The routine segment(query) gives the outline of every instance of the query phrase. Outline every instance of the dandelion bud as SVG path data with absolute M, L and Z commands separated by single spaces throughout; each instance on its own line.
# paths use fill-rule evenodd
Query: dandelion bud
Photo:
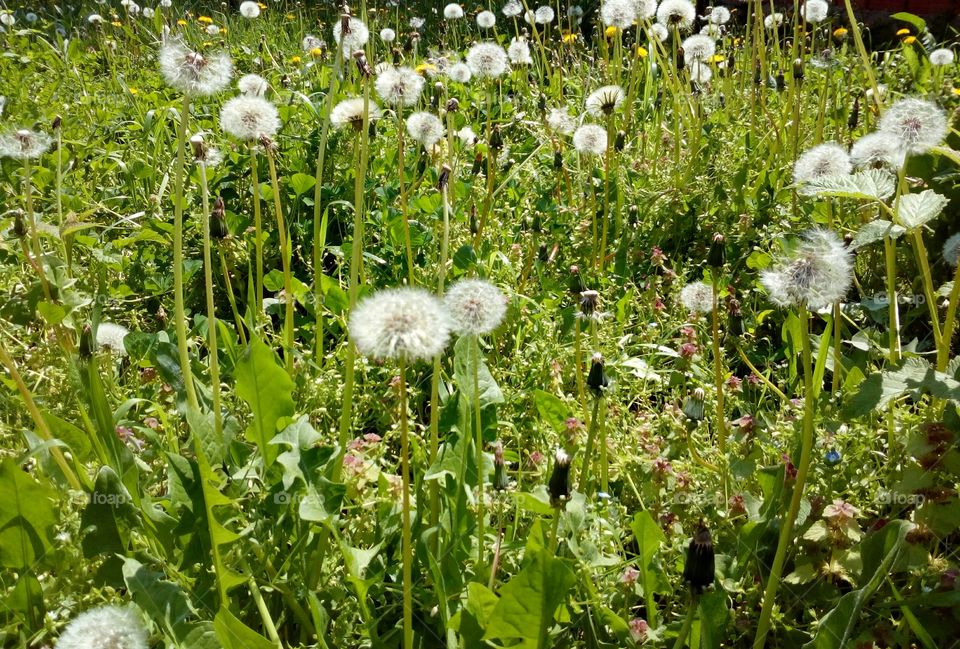
M 370 78 L 373 74 L 373 70 L 367 60 L 363 50 L 356 50 L 353 55 L 359 72 L 363 77 Z
M 696 388 L 685 400 L 682 409 L 684 415 L 690 420 L 695 422 L 703 420 L 705 409 L 704 403 L 705 399 L 705 394 L 702 388 Z
M 447 112 L 454 113 L 459 111 L 459 101 L 455 98 L 450 98 L 446 103 L 446 108 Z
M 90 325 L 85 325 L 80 336 L 79 353 L 81 359 L 85 360 L 91 358 L 93 354 L 94 346 L 92 331 Z
M 472 175 L 476 176 L 480 173 L 481 165 L 483 158 L 482 154 L 477 153 L 475 157 L 474 162 L 472 168 Z
M 775 86 L 776 90 L 781 91 L 785 88 L 785 77 L 782 71 L 776 75 L 775 80 Z
M 580 310 L 584 317 L 592 316 L 596 312 L 599 301 L 599 293 L 595 290 L 585 290 L 580 293 Z
M 229 234 L 225 219 L 225 205 L 222 197 L 218 196 L 215 201 L 210 218 L 210 230 L 211 234 L 215 239 L 220 240 L 226 238 Z
M 195 160 L 203 160 L 205 156 L 204 145 L 204 140 L 201 134 L 195 134 L 189 139 Z
M 448 183 L 451 170 L 450 165 L 444 164 L 441 169 L 441 171 L 438 180 L 438 190 L 443 191 Z
M 570 293 L 574 295 L 581 295 L 586 289 L 586 287 L 577 265 L 571 265 L 569 270 L 570 272 L 569 284 L 568 284 Z
M 570 457 L 564 450 L 558 449 L 555 456 L 555 462 L 548 486 L 548 491 L 550 495 L 552 505 L 559 508 L 563 507 L 570 496 L 569 480 L 570 464 Z
M 601 392 L 609 386 L 609 380 L 604 371 L 604 359 L 599 353 L 595 353 L 591 360 L 591 367 L 586 381 L 587 385 L 595 394 L 599 396 Z
M 847 125 L 849 130 L 853 130 L 857 127 L 859 120 L 860 104 L 859 95 L 855 100 L 849 116 Z
M 716 269 L 723 267 L 725 260 L 725 240 L 722 234 L 716 232 L 713 236 L 707 259 L 708 265 Z
M 491 133 L 490 144 L 491 148 L 498 151 L 503 148 L 503 141 L 501 133 L 499 127 L 495 127 Z
M 546 112 L 546 95 L 540 94 L 538 98 L 538 108 L 541 114 Z
M 347 35 L 351 33 L 351 17 L 348 12 L 341 15 L 341 29 L 340 31 L 341 35 Z
M 57 131 L 61 126 L 62 124 L 62 117 L 58 114 L 54 119 L 51 125 L 51 130 Z
M 505 491 L 508 485 L 508 480 L 503 453 L 503 444 L 498 440 L 494 445 L 494 471 L 492 484 L 495 491 Z
M 272 155 L 277 152 L 277 147 L 273 140 L 268 136 L 266 134 L 262 134 L 259 139 L 259 142 L 261 146 L 268 154 Z
M 683 577 L 684 581 L 689 584 L 693 591 L 699 593 L 714 583 L 715 575 L 715 559 L 711 533 L 702 521 L 698 524 L 698 529 L 688 547 L 686 562 Z
M 617 134 L 615 141 L 615 150 L 618 152 L 622 152 L 625 146 L 625 141 L 626 135 L 625 131 L 621 130 Z
M 631 227 L 635 227 L 638 223 L 639 209 L 637 205 L 631 205 L 628 209 L 628 223 Z
M 13 232 L 16 238 L 21 238 L 27 235 L 27 231 L 23 217 L 23 212 L 18 210 L 15 214 L 15 219 L 14 221 Z
M 803 80 L 804 76 L 804 64 L 802 59 L 798 58 L 793 61 L 792 71 L 793 69 L 793 78 L 799 81 Z
M 469 222 L 469 227 L 470 233 L 476 235 L 478 228 L 476 207 L 474 203 L 471 207 Z M 478 169 L 479 165 L 479 162 L 477 162 L 474 167 Z M 476 170 L 473 174 L 476 175 Z

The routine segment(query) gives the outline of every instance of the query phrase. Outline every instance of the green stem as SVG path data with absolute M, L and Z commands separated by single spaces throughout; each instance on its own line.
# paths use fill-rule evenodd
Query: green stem
M 716 393 L 716 419 L 715 424 L 719 450 L 721 454 L 725 453 L 726 447 L 727 428 L 725 420 L 724 391 L 724 373 L 722 363 L 723 358 L 721 354 L 719 322 L 719 278 L 714 278 L 712 283 L 713 293 L 712 325 L 711 327 L 713 354 L 714 378 Z
M 494 81 L 489 81 L 487 98 L 486 133 L 487 157 L 487 183 L 486 194 L 482 208 L 481 216 L 473 242 L 474 249 L 477 250 L 481 241 L 483 231 L 491 209 L 494 190 L 494 183 L 496 164 L 493 154 L 493 147 L 491 146 L 492 132 L 492 109 L 494 89 Z
M 810 465 L 814 441 L 814 419 L 816 408 L 815 398 L 813 390 L 813 369 L 809 330 L 809 315 L 805 305 L 801 305 L 798 314 L 801 326 L 802 365 L 804 376 L 804 413 L 802 427 L 800 460 L 797 469 L 797 474 L 788 511 L 781 527 L 776 552 L 764 593 L 761 613 L 753 645 L 754 649 L 763 649 L 767 634 L 770 629 L 772 612 L 793 530 L 803 497 L 803 492 Z
M 274 202 L 275 216 L 277 221 L 285 295 L 284 302 L 285 307 L 284 324 L 284 350 L 285 366 L 288 373 L 293 375 L 294 340 L 294 309 L 295 301 L 292 286 L 291 259 L 292 254 L 289 234 L 286 229 L 285 222 L 280 201 L 280 191 L 273 150 L 271 146 L 266 147 L 269 172 Z
M 206 297 L 208 345 L 208 363 L 211 383 L 212 405 L 216 437 L 222 439 L 222 422 L 219 365 L 218 358 L 217 325 L 214 297 L 212 256 L 211 251 L 209 195 L 206 173 L 207 169 L 205 162 L 201 160 L 198 167 L 200 180 L 202 203 L 202 223 L 205 289 Z
M 189 117 L 190 100 L 189 95 L 184 95 L 178 131 L 177 153 L 174 180 L 174 220 L 173 243 L 173 259 L 175 306 L 175 327 L 180 368 L 183 378 L 188 405 L 199 411 L 199 407 L 188 352 L 183 280 L 183 205 L 186 134 Z
M 400 203 L 408 272 L 408 282 L 409 286 L 414 286 L 414 266 L 408 214 L 408 207 L 405 178 L 404 139 L 404 125 L 400 105 L 396 109 L 398 145 L 398 160 Z
M 953 281 L 953 286 L 949 298 L 941 341 L 942 344 L 938 350 L 937 363 L 937 370 L 942 372 L 946 369 L 949 357 L 956 319 L 957 308 L 960 301 L 960 264 L 958 264 Z
M 900 361 L 901 354 L 901 345 L 899 331 L 898 298 L 896 288 L 896 240 L 889 236 L 884 238 L 885 267 L 886 279 L 886 297 L 888 304 L 888 326 L 889 348 L 889 360 L 892 365 Z
M 939 355 L 939 351 L 943 345 L 935 292 L 926 249 L 923 240 L 921 228 L 915 228 L 911 234 L 911 238 L 917 262 L 920 268 L 924 293 L 933 332 L 935 345 Z
M 408 429 L 407 408 L 406 365 L 402 355 L 399 360 L 400 419 L 401 441 L 402 501 L 402 570 L 403 592 L 403 641 L 404 649 L 413 649 L 412 608 L 412 543 L 410 503 L 409 433 Z
M 697 607 L 698 596 L 691 594 L 688 604 L 688 608 L 684 623 L 674 644 L 672 649 L 682 649 L 692 627 Z
M 481 360 L 480 356 L 479 339 L 478 335 L 472 335 L 473 366 L 473 401 L 477 481 L 477 509 L 478 541 L 477 572 L 478 576 L 485 568 L 485 520 L 483 458 L 483 436 L 479 388 L 479 367 Z
M 587 441 L 582 463 L 578 490 L 585 494 L 589 494 L 588 488 L 589 488 L 590 473 L 593 451 L 597 429 L 600 405 L 604 397 L 597 397 L 594 401 L 591 418 L 589 423 Z

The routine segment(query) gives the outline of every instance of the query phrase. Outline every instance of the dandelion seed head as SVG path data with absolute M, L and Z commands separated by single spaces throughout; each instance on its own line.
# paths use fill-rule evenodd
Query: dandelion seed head
M 443 137 L 444 131 L 443 125 L 439 118 L 432 114 L 427 112 L 414 112 L 406 119 L 406 124 L 409 135 L 423 146 L 427 151 L 431 150 L 438 141 Z
M 694 4 L 688 0 L 663 0 L 658 7 L 656 13 L 656 21 L 667 29 L 676 28 L 680 31 L 686 31 L 691 28 L 696 17 L 696 12 Z
M 812 24 L 816 24 L 823 21 L 827 16 L 829 12 L 829 5 L 823 0 L 806 0 L 801 7 L 801 14 L 805 21 Z
M 515 65 L 530 65 L 533 63 L 530 51 L 529 45 L 525 39 L 521 37 L 514 37 L 511 42 L 507 50 L 508 57 L 511 63 Z
M 601 126 L 594 124 L 584 124 L 575 130 L 573 138 L 573 144 L 576 150 L 581 154 L 594 155 L 602 155 L 606 152 L 608 140 L 606 130 Z
M 772 30 L 777 28 L 783 23 L 784 17 L 782 13 L 778 12 L 774 12 L 774 13 L 766 15 L 764 18 L 764 27 L 769 30 Z
M 444 298 L 444 303 L 451 319 L 453 331 L 461 335 L 484 335 L 492 332 L 500 325 L 506 312 L 506 299 L 500 289 L 488 281 L 477 279 L 465 279 L 457 282 L 449 288 Z
M 25 129 L 21 129 L 0 135 L 0 158 L 7 157 L 19 160 L 25 160 L 38 158 L 50 148 L 53 142 L 53 138 L 47 134 Z
M 362 96 L 343 100 L 336 104 L 332 110 L 330 116 L 331 124 L 338 129 L 348 126 L 359 132 L 363 128 L 365 100 Z M 372 101 L 368 101 L 366 106 L 367 118 L 370 123 L 380 118 L 380 108 Z
M 482 29 L 489 29 L 495 26 L 496 22 L 496 16 L 492 11 L 484 10 L 477 15 L 476 20 L 477 25 Z
M 923 153 L 940 144 L 946 136 L 948 129 L 946 113 L 935 104 L 926 100 L 915 98 L 906 98 L 897 101 L 886 110 L 879 120 L 878 130 L 897 136 L 902 142 L 908 153 L 915 154 Z
M 836 143 L 831 142 L 812 147 L 803 153 L 795 163 L 793 177 L 794 183 L 799 184 L 812 181 L 820 178 L 837 175 L 848 175 L 852 169 L 851 161 L 845 148 Z
M 100 14 L 92 13 L 87 18 L 87 22 L 90 24 L 100 24 L 103 22 L 103 18 Z
M 629 28 L 636 18 L 636 9 L 633 0 L 604 0 L 600 10 L 601 19 L 604 25 L 616 27 L 621 30 Z
M 250 0 L 248 0 L 241 3 L 239 9 L 239 13 L 245 18 L 252 19 L 257 18 L 260 14 L 260 9 L 258 3 Z
M 96 335 L 97 346 L 102 350 L 106 350 L 118 356 L 126 356 L 126 350 L 124 344 L 124 339 L 129 333 L 129 329 L 114 323 L 104 322 L 98 324 Z
M 432 359 L 443 351 L 449 341 L 451 325 L 450 317 L 440 300 L 425 290 L 405 287 L 382 290 L 361 301 L 350 315 L 348 326 L 351 338 L 359 351 L 364 355 L 379 360 L 400 358 L 411 361 Z
M 699 84 L 706 84 L 712 79 L 713 71 L 709 65 L 700 61 L 695 61 L 689 66 L 690 80 Z
M 505 17 L 518 17 L 523 11 L 523 4 L 517 0 L 509 0 L 503 7 L 501 11 Z
M 684 57 L 686 61 L 708 61 L 716 52 L 716 46 L 714 41 L 711 37 L 701 34 L 695 34 L 684 39 L 682 43 Z
M 308 53 L 316 49 L 322 49 L 325 45 L 322 40 L 314 35 L 309 34 L 304 36 L 301 42 L 301 48 L 303 52 Z
M 960 262 L 960 232 L 958 232 L 949 237 L 944 244 L 942 253 L 945 261 L 951 266 L 956 268 Z
M 856 141 L 851 148 L 850 155 L 851 163 L 857 168 L 888 168 L 896 171 L 903 166 L 905 155 L 903 144 L 899 138 L 889 133 L 878 131 L 863 136 Z
M 267 92 L 268 85 L 265 79 L 259 75 L 251 73 L 243 76 L 237 81 L 237 87 L 240 92 L 245 95 L 262 96 Z
M 656 0 L 633 0 L 635 18 L 639 21 L 648 21 L 656 15 L 657 4 Z
M 702 27 L 699 33 L 703 35 L 707 36 L 714 40 L 719 39 L 723 33 L 723 29 L 720 25 L 713 23 L 708 23 Z
M 459 62 L 451 66 L 448 71 L 448 75 L 450 79 L 459 83 L 468 83 L 472 77 L 472 73 L 469 66 L 465 63 Z
M 344 20 L 337 20 L 333 28 L 333 36 L 335 41 L 341 48 L 345 58 L 351 56 L 354 51 L 361 49 L 365 46 L 369 39 L 369 30 L 364 22 L 354 17 L 349 17 L 348 22 L 348 33 L 344 33 L 343 24 Z
M 680 303 L 690 312 L 704 314 L 713 312 L 713 290 L 712 286 L 702 281 L 695 281 L 684 286 L 680 294 Z
M 945 48 L 938 48 L 929 53 L 929 62 L 935 66 L 948 66 L 953 64 L 955 60 L 955 54 L 951 49 Z
M 534 13 L 534 21 L 538 24 L 549 24 L 554 20 L 555 14 L 553 8 L 547 5 L 539 6 Z
M 225 53 L 217 53 L 206 56 L 188 49 L 179 40 L 169 40 L 162 45 L 159 56 L 161 74 L 168 85 L 185 94 L 195 96 L 208 96 L 223 90 L 230 81 L 233 69 L 229 56 Z
M 148 649 L 147 635 L 142 622 L 137 614 L 131 609 L 114 606 L 104 606 L 81 613 L 70 622 L 61 634 L 56 644 L 56 649 Z
M 7 27 L 11 27 L 15 25 L 16 19 L 14 15 L 5 11 L 0 12 L 0 24 Z
M 415 16 L 411 17 L 408 23 L 411 29 L 418 30 L 422 28 L 426 22 L 424 18 Z
M 661 42 L 665 41 L 669 37 L 669 33 L 666 27 L 659 23 L 653 23 L 650 28 L 650 32 L 651 36 Z
M 425 82 L 424 78 L 411 68 L 404 66 L 399 67 L 390 67 L 382 71 L 377 77 L 375 84 L 375 88 L 378 94 L 387 105 L 409 107 L 414 105 L 419 101 Z
M 219 26 L 214 24 L 206 25 L 205 32 L 211 36 L 215 36 L 219 34 L 220 30 Z
M 458 3 L 449 3 L 444 8 L 443 13 L 445 20 L 458 20 L 464 18 L 464 10 Z
M 481 78 L 495 78 L 501 76 L 508 68 L 508 56 L 501 46 L 494 42 L 487 41 L 474 44 L 467 53 L 466 61 L 474 76 Z
M 576 121 L 568 112 L 565 106 L 558 108 L 553 108 L 547 115 L 546 120 L 548 128 L 553 132 L 559 135 L 570 135 L 576 130 Z
M 708 17 L 709 22 L 716 25 L 722 25 L 728 23 L 731 17 L 731 13 L 727 7 L 723 6 L 716 6 L 711 11 Z
M 607 85 L 597 89 L 587 97 L 585 104 L 586 110 L 590 115 L 597 117 L 609 116 L 623 103 L 624 97 L 624 91 L 619 85 Z
M 843 299 L 852 284 L 853 259 L 850 252 L 834 232 L 823 229 L 814 229 L 803 233 L 802 239 L 792 257 L 773 269 L 764 271 L 761 276 L 761 282 L 768 292 L 772 301 L 781 306 L 798 306 L 804 304 L 810 309 L 819 310 Z
M 261 97 L 252 95 L 242 95 L 228 100 L 221 109 L 220 120 L 223 131 L 236 138 L 243 141 L 255 141 L 265 136 L 272 138 L 280 128 L 280 121 L 277 109 L 271 102 Z
M 396 31 L 390 28 L 385 28 L 380 30 L 379 35 L 380 39 L 385 43 L 393 43 L 396 39 Z
M 475 144 L 477 140 L 477 135 L 471 126 L 467 125 L 460 129 L 457 133 L 457 135 L 461 142 L 465 146 L 471 146 Z

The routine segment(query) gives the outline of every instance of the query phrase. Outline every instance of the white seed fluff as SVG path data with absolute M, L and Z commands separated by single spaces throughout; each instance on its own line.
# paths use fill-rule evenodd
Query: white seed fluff
M 640 21 L 648 21 L 656 15 L 657 4 L 656 0 L 634 0 L 634 11 L 636 19 Z
M 797 185 L 820 178 L 836 175 L 848 175 L 852 169 L 851 161 L 845 148 L 836 143 L 831 142 L 812 147 L 803 153 L 798 159 L 794 166 L 793 180 Z
M 613 113 L 616 109 L 620 107 L 624 99 L 624 91 L 619 85 L 606 85 L 596 90 L 588 96 L 585 102 L 586 111 L 591 115 L 597 117 L 607 116 Z
M 695 34 L 684 39 L 682 43 L 684 57 L 685 61 L 706 61 L 713 57 L 716 51 L 716 46 L 714 40 L 709 36 L 702 34 Z
M 547 5 L 544 5 L 537 8 L 535 12 L 534 19 L 537 24 L 548 24 L 552 22 L 555 16 L 554 9 Z
M 147 635 L 142 622 L 137 614 L 130 609 L 113 606 L 104 606 L 81 613 L 69 623 L 61 634 L 56 644 L 56 649 L 147 649 Z
M 573 143 L 576 150 L 581 154 L 594 155 L 602 155 L 606 152 L 608 140 L 606 130 L 601 126 L 594 124 L 582 124 L 575 132 L 573 138 Z
M 449 3 L 444 8 L 443 13 L 445 20 L 458 20 L 464 18 L 464 10 L 458 3 Z
M 518 0 L 509 0 L 503 7 L 501 11 L 505 17 L 518 17 L 523 11 L 523 4 Z
M 424 112 L 416 112 L 407 117 L 406 124 L 409 135 L 423 146 L 427 151 L 431 150 L 438 141 L 443 137 L 444 131 L 443 125 L 439 118 L 430 113 Z
M 850 157 L 852 164 L 857 168 L 886 168 L 897 170 L 903 166 L 906 152 L 900 139 L 892 134 L 879 131 L 865 135 L 857 140 L 851 148 Z
M 469 66 L 465 63 L 459 62 L 451 66 L 448 71 L 448 75 L 450 79 L 459 83 L 468 83 L 472 77 L 472 73 Z
M 945 241 L 942 252 L 944 259 L 950 266 L 957 267 L 960 260 L 960 232 L 952 235 Z
M 547 115 L 546 120 L 548 128 L 553 132 L 559 135 L 570 135 L 576 130 L 576 120 L 570 115 L 565 107 L 553 108 Z
M 44 133 L 37 132 L 27 129 L 21 129 L 0 135 L 0 158 L 7 157 L 19 160 L 35 159 L 47 151 L 53 143 L 52 137 Z
M 514 37 L 511 42 L 507 50 L 508 57 L 511 63 L 515 65 L 532 65 L 533 61 L 530 52 L 529 45 L 526 40 L 521 37 Z
M 248 0 L 241 3 L 239 9 L 241 16 L 250 19 L 257 18 L 260 14 L 260 9 L 258 3 L 250 0 Z
M 268 85 L 265 79 L 259 75 L 251 73 L 243 76 L 238 80 L 237 85 L 238 90 L 244 95 L 263 96 L 268 89 Z
M 336 104 L 332 110 L 330 116 L 331 124 L 336 128 L 342 128 L 349 125 L 358 131 L 363 128 L 364 110 L 364 105 L 365 101 L 363 97 L 356 97 L 343 100 Z M 372 101 L 367 101 L 366 111 L 368 121 L 373 122 L 380 118 L 380 108 Z
M 723 6 L 716 6 L 711 11 L 708 17 L 709 22 L 718 25 L 726 24 L 731 19 L 731 13 L 727 7 Z
M 355 307 L 350 315 L 348 326 L 351 338 L 361 354 L 378 360 L 401 358 L 408 361 L 431 359 L 441 353 L 449 341 L 451 325 L 450 318 L 441 301 L 426 290 L 405 287 L 382 290 L 363 300 Z
M 396 33 L 394 29 L 388 28 L 380 29 L 379 36 L 382 41 L 386 43 L 393 43 L 396 39 Z
M 364 47 L 369 39 L 369 29 L 362 21 L 354 17 L 350 17 L 348 21 L 348 33 L 344 33 L 343 24 L 343 20 L 337 20 L 333 28 L 333 36 L 335 41 L 341 48 L 345 58 L 351 56 L 353 52 Z
M 217 53 L 205 56 L 190 50 L 177 40 L 168 40 L 160 49 L 159 60 L 161 73 L 168 85 L 187 95 L 208 96 L 223 90 L 230 81 L 233 68 L 229 56 L 224 53 Z
M 897 101 L 886 110 L 879 120 L 878 130 L 894 135 L 900 138 L 908 153 L 920 154 L 941 143 L 946 136 L 948 129 L 946 113 L 935 104 L 926 100 L 915 98 L 906 98 Z
M 96 335 L 96 341 L 99 348 L 110 352 L 119 356 L 126 356 L 126 349 L 124 345 L 124 339 L 130 331 L 128 329 L 115 323 L 104 322 L 98 324 Z
M 680 294 L 680 302 L 689 312 L 705 314 L 713 312 L 713 291 L 712 286 L 702 281 L 695 281 L 684 286 Z
M 508 69 L 508 56 L 501 46 L 494 42 L 489 41 L 474 44 L 467 53 L 466 61 L 474 76 L 481 78 L 496 78 L 500 76 Z
M 280 121 L 277 109 L 270 101 L 258 96 L 243 95 L 231 99 L 223 105 L 220 116 L 221 128 L 227 133 L 240 140 L 247 141 L 254 141 L 264 137 L 273 137 L 279 129 Z
M 399 67 L 391 67 L 384 70 L 378 75 L 374 85 L 378 94 L 387 105 L 409 107 L 417 103 L 421 95 L 425 82 L 424 78 L 409 67 L 403 66 Z
M 482 29 L 489 29 L 495 26 L 496 22 L 496 16 L 492 11 L 484 10 L 477 15 L 476 20 L 477 25 Z
M 636 18 L 636 10 L 633 0 L 604 0 L 600 13 L 601 19 L 604 25 L 616 27 L 618 29 L 623 30 L 629 28 Z
M 829 12 L 829 5 L 823 0 L 807 0 L 801 7 L 801 14 L 807 23 L 816 24 L 823 21 L 827 16 Z
M 944 66 L 953 65 L 955 58 L 955 54 L 951 49 L 945 48 L 938 48 L 929 53 L 929 60 L 930 64 L 936 66 Z
M 688 0 L 663 0 L 656 10 L 656 19 L 658 23 L 669 29 L 676 27 L 680 31 L 686 31 L 691 28 L 696 17 L 696 10 L 694 4 Z
M 443 300 L 452 322 L 452 330 L 461 335 L 484 335 L 492 332 L 500 325 L 506 312 L 506 299 L 501 290 L 488 281 L 477 279 L 465 279 L 455 283 L 448 290 Z
M 764 271 L 761 276 L 761 282 L 769 293 L 771 300 L 781 306 L 798 306 L 804 304 L 811 309 L 818 310 L 841 300 L 850 288 L 852 281 L 853 258 L 850 252 L 832 230 L 814 229 L 804 233 L 803 238 L 791 259 L 785 260 L 775 269 Z

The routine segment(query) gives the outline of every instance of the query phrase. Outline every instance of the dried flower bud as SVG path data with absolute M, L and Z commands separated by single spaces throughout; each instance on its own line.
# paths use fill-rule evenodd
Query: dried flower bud
M 552 505 L 559 508 L 563 507 L 570 496 L 569 478 L 570 468 L 570 457 L 564 450 L 558 449 L 555 456 L 555 462 L 552 474 L 549 480 L 548 489 L 550 496 Z
M 705 393 L 701 388 L 697 388 L 689 395 L 685 399 L 682 410 L 685 416 L 692 421 L 703 421 L 705 410 L 704 399 L 705 401 Z
M 587 385 L 593 392 L 599 396 L 609 385 L 609 380 L 604 371 L 604 359 L 599 353 L 595 353 L 592 357 L 591 362 L 591 367 L 586 381 Z
M 686 562 L 683 575 L 684 581 L 689 584 L 693 591 L 699 593 L 708 587 L 713 585 L 715 578 L 715 559 L 712 538 L 709 530 L 701 520 L 697 530 L 688 547 Z
M 495 127 L 492 132 L 490 140 L 490 145 L 493 150 L 498 150 L 502 149 L 503 145 L 503 141 L 500 129 L 499 127 Z
M 622 152 L 625 147 L 625 143 L 626 135 L 625 131 L 621 130 L 617 134 L 615 140 L 615 150 L 618 152 Z
M 854 130 L 857 126 L 859 121 L 860 105 L 860 100 L 858 95 L 855 100 L 849 116 L 847 125 L 849 130 Z
M 716 232 L 713 236 L 707 259 L 708 265 L 715 269 L 723 268 L 725 261 L 725 240 L 722 234 Z
M 61 129 L 60 128 L 62 124 L 62 117 L 58 114 L 54 119 L 51 125 L 51 129 L 55 131 L 59 129 Z
M 507 489 L 508 481 L 503 453 L 503 444 L 499 440 L 493 445 L 494 457 L 494 471 L 492 484 L 495 491 L 503 491 Z
M 553 165 L 555 170 L 561 170 L 563 167 L 563 155 L 561 151 L 556 151 L 554 155 L 554 163 Z
M 459 102 L 457 98 L 450 98 L 446 103 L 446 108 L 447 112 L 454 113 L 459 111 Z
M 802 59 L 798 58 L 793 61 L 792 67 L 793 73 L 793 78 L 799 81 L 804 79 L 804 64 Z
M 92 331 L 90 325 L 85 325 L 81 333 L 79 347 L 79 355 L 81 359 L 85 360 L 92 357 L 94 349 L 94 345 Z
M 446 187 L 448 183 L 451 170 L 450 166 L 448 164 L 444 164 L 441 169 L 438 180 L 438 190 L 443 191 Z
M 595 290 L 585 290 L 580 293 L 580 307 L 581 313 L 585 316 L 590 316 L 595 313 L 599 302 L 599 293 Z
M 229 234 L 225 219 L 225 205 L 222 197 L 218 196 L 215 201 L 211 214 L 210 221 L 210 230 L 212 237 L 218 240 L 222 240 Z

